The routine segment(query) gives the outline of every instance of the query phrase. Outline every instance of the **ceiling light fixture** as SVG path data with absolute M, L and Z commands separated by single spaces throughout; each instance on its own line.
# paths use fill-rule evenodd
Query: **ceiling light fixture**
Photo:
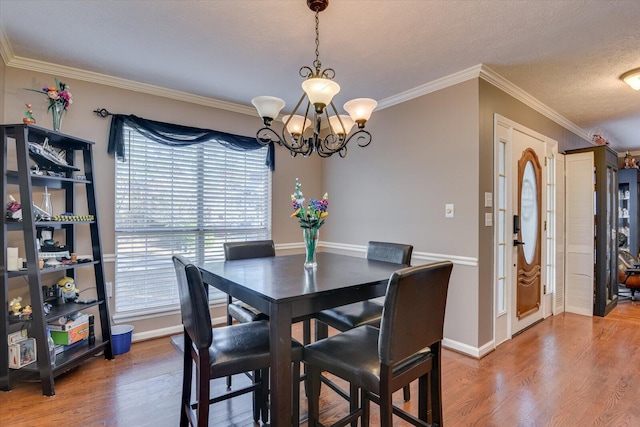
M 257 141 L 264 145 L 272 142 L 286 147 L 294 158 L 298 154 L 308 157 L 315 151 L 321 157 L 329 157 L 337 152 L 342 158 L 346 156 L 348 142 L 354 137 L 360 147 L 366 147 L 371 141 L 371 134 L 363 128 L 377 105 L 375 100 L 368 98 L 353 99 L 344 104 L 344 108 L 350 115 L 339 115 L 332 99 L 340 90 L 340 86 L 334 81 L 335 71 L 331 68 L 321 69 L 321 63 L 319 59 L 319 13 L 327 8 L 329 0 L 307 0 L 307 5 L 315 14 L 316 44 L 314 67 L 302 66 L 298 72 L 305 80 L 302 84 L 303 93 L 292 114 L 281 117 L 284 124 L 281 136 L 271 128 L 271 124 L 285 105 L 285 101 L 279 98 L 270 96 L 259 96 L 252 99 L 252 103 L 256 108 L 265 125 L 256 134 Z M 303 104 L 304 99 L 307 98 L 304 115 L 297 114 Z M 323 119 L 329 130 L 321 136 Z M 350 134 L 353 125 L 357 125 L 357 130 Z M 329 105 L 333 115 L 329 116 Z M 312 132 L 309 128 L 313 125 Z
M 639 68 L 632 70 L 625 73 L 619 78 L 629 85 L 632 89 L 636 90 L 640 90 L 640 68 Z

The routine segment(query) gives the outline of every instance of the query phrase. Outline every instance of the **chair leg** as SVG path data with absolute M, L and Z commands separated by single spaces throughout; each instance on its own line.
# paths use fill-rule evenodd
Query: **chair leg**
M 407 386 L 403 387 L 403 394 L 404 402 L 409 402 L 411 398 L 410 397 L 410 385 L 405 385 Z
M 319 341 L 320 340 L 328 337 L 328 325 L 316 319 L 315 322 L 315 341 Z
M 232 302 L 233 301 L 231 296 L 227 294 L 227 326 L 229 326 L 233 324 L 233 319 L 231 315 L 229 313 L 229 306 Z M 227 386 L 227 390 L 230 390 L 232 386 L 232 377 L 233 376 L 229 375 L 226 380 Z
M 268 423 L 269 419 L 269 390 L 270 376 L 270 372 L 269 368 L 261 369 L 261 402 L 260 406 L 261 408 L 261 415 L 263 424 Z
M 358 410 L 359 408 L 359 396 L 360 392 L 359 388 L 354 386 L 350 384 L 350 412 L 352 413 Z M 351 423 L 351 427 L 357 427 L 357 420 L 356 420 Z
M 418 400 L 418 418 L 426 422 L 431 422 L 430 405 L 429 378 L 429 374 L 426 374 L 418 379 Z
M 263 407 L 263 402 L 262 387 L 256 389 L 252 391 L 253 399 L 252 398 L 253 406 L 253 418 L 256 423 L 260 420 L 262 405 Z M 261 371 L 253 371 L 253 382 L 262 384 L 263 380 L 261 373 Z
M 381 387 L 380 394 L 380 400 L 379 404 L 380 412 L 380 427 L 393 427 L 393 416 L 392 395 L 388 388 L 389 387 Z
M 297 427 L 300 423 L 300 362 L 295 360 L 292 365 L 292 400 L 292 426 Z
M 369 427 L 370 421 L 370 403 L 369 396 L 368 392 L 361 388 L 361 394 L 362 414 L 362 418 L 361 423 L 362 427 Z
M 432 416 L 433 424 L 442 425 L 442 416 L 443 412 L 442 407 L 442 398 L 441 375 L 441 350 L 440 341 L 431 347 L 432 352 L 434 355 L 432 368 L 430 378 L 430 387 Z
M 308 400 L 308 427 L 314 427 L 318 425 L 319 411 L 320 380 L 320 370 L 313 367 L 308 367 L 308 374 L 307 381 L 309 395 Z
M 311 319 L 307 319 L 302 322 L 303 324 L 303 345 L 307 345 L 311 343 Z
M 193 369 L 193 363 L 191 358 L 189 349 L 186 344 L 187 338 L 185 333 L 185 348 L 183 358 L 183 376 L 180 419 L 180 427 L 188 427 L 189 425 L 188 413 L 190 409 L 191 392 Z
M 198 427 L 208 426 L 210 390 L 209 363 L 208 354 L 204 354 L 202 351 L 196 363 L 196 384 L 197 406 L 196 410 L 197 416 L 197 423 Z

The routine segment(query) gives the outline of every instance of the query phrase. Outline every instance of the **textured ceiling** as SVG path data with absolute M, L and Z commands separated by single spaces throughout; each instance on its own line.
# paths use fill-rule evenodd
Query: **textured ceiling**
M 632 90 L 618 79 L 621 74 L 640 65 L 640 0 L 617 1 L 531 0 L 510 1 L 490 0 L 332 0 L 328 9 L 320 14 L 320 57 L 324 67 L 333 67 L 342 90 L 336 99 L 337 106 L 354 97 L 372 97 L 380 101 L 482 63 L 585 131 L 603 133 L 617 150 L 640 149 L 640 93 Z M 272 95 L 284 98 L 291 109 L 301 94 L 299 68 L 314 60 L 314 18 L 303 0 L 211 0 L 207 1 L 135 0 L 126 1 L 0 0 L 0 51 L 6 64 L 26 59 L 66 66 L 248 106 L 255 95 Z

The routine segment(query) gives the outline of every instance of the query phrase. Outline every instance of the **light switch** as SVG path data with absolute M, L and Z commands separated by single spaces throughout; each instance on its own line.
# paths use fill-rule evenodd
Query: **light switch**
M 492 218 L 492 213 L 485 213 L 485 226 L 490 227 L 492 226 L 492 222 L 493 216 Z
M 446 204 L 445 207 L 445 217 L 448 218 L 453 218 L 454 216 L 454 204 Z
M 485 192 L 484 195 L 484 207 L 492 207 L 493 203 L 492 193 L 490 192 Z

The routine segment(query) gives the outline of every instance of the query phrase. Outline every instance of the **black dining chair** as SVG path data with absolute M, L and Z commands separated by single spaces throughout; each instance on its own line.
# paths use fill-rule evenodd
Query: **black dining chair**
M 276 256 L 275 247 L 273 240 L 260 240 L 258 241 L 236 242 L 228 242 L 223 244 L 225 260 L 235 260 Z M 240 323 L 244 323 L 261 320 L 267 320 L 268 316 L 251 306 L 241 301 L 234 301 L 232 297 L 228 295 L 227 300 L 227 325 L 231 325 L 234 319 Z
M 316 321 L 315 332 L 315 340 L 327 338 L 328 334 L 327 324 L 341 332 L 347 331 L 359 326 L 368 325 L 378 327 L 382 316 L 384 297 L 364 301 L 324 310 L 313 315 Z M 367 246 L 366 259 L 398 264 L 399 268 L 409 266 L 413 249 L 412 245 L 387 242 L 370 241 Z M 405 401 L 410 401 L 410 387 L 404 387 L 403 396 Z M 309 344 L 305 335 L 305 344 Z M 334 385 L 327 382 L 330 387 Z
M 384 305 L 384 310 L 379 329 L 369 325 L 364 325 L 305 346 L 303 362 L 307 365 L 310 394 L 308 401 L 309 427 L 318 425 L 319 410 L 320 372 L 327 371 L 349 382 L 351 387 L 350 402 L 351 413 L 336 424 L 343 425 L 356 422 L 360 417 L 362 426 L 369 426 L 369 401 L 379 403 L 381 427 L 391 427 L 394 413 L 413 425 L 442 425 L 441 364 L 441 345 L 449 280 L 453 264 L 447 261 L 432 264 L 405 268 L 394 272 L 389 280 Z M 392 393 L 406 385 L 418 378 L 418 418 L 392 405 Z
M 183 372 L 180 426 L 208 426 L 209 405 L 253 391 L 253 416 L 256 423 L 261 418 L 265 424 L 268 420 L 268 398 L 270 354 L 269 326 L 267 321 L 257 321 L 212 329 L 208 294 L 199 269 L 182 256 L 174 255 L 173 260 L 176 273 L 180 298 L 181 315 L 184 331 L 182 335 L 172 337 L 171 342 L 183 356 Z M 248 371 L 254 371 L 251 385 L 210 399 L 210 380 Z M 299 422 L 299 381 L 292 381 L 292 425 L 297 426 Z M 294 378 L 299 377 L 302 345 L 292 339 L 292 367 Z M 195 403 L 191 402 L 192 396 L 193 366 L 195 362 Z

